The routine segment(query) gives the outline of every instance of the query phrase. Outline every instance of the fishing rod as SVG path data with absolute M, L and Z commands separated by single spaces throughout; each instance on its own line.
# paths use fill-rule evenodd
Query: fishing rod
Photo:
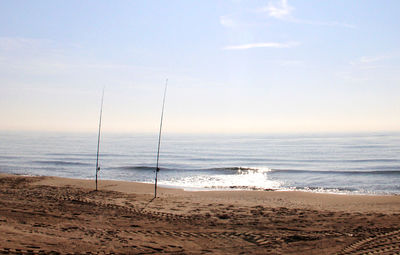
M 100 140 L 101 132 L 102 114 L 103 105 L 104 93 L 104 88 L 103 88 L 101 101 L 100 116 L 99 120 L 98 137 L 97 149 L 96 162 L 96 172 L 95 183 L 96 187 L 95 189 L 97 192 L 98 188 L 98 173 L 100 170 L 99 162 L 99 158 Z
M 155 183 L 154 198 L 158 197 L 157 196 L 157 188 L 158 172 L 160 171 L 159 166 L 159 159 L 161 140 L 161 135 L 162 131 L 163 119 L 165 103 L 167 88 L 168 83 L 168 79 L 166 79 L 165 88 L 164 92 L 162 108 L 160 124 L 158 142 L 157 158 L 156 162 L 155 179 Z

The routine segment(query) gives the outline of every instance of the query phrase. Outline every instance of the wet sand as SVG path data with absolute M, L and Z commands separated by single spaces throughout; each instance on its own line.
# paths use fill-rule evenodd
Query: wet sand
M 50 254 L 87 253 L 113 254 L 157 254 L 161 253 L 180 254 L 369 254 L 400 254 L 400 196 L 333 195 L 302 192 L 256 191 L 218 191 L 188 192 L 177 189 L 158 188 L 159 197 L 153 200 L 154 185 L 115 181 L 99 181 L 99 191 L 94 191 L 94 181 L 51 177 L 28 177 L 0 174 L 0 254 Z

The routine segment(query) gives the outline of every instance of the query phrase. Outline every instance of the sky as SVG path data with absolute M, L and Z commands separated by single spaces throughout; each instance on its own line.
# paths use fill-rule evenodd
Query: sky
M 0 131 L 16 130 L 39 131 L 97 132 L 102 91 L 104 87 L 103 128 L 104 132 L 158 132 L 164 87 L 168 77 L 168 87 L 164 118 L 164 132 L 177 133 L 369 132 L 382 131 L 400 131 L 400 1 L 396 0 L 264 0 L 140 1 L 68 1 L 40 0 L 36 1 L 4 0 L 0 3 L 0 116 Z

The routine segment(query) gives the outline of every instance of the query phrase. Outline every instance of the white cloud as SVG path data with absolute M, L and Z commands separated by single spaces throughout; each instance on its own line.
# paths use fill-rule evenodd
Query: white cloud
M 281 66 L 288 67 L 305 67 L 305 63 L 304 61 L 296 60 L 283 60 L 279 62 L 280 67 Z
M 390 58 L 387 56 L 364 56 L 360 58 L 359 62 L 364 63 L 371 63 L 376 62 Z
M 293 11 L 296 9 L 288 3 L 288 0 L 275 0 L 274 2 L 270 1 L 267 5 L 262 7 L 256 8 L 245 9 L 243 8 L 239 11 L 233 14 L 224 15 L 219 17 L 219 21 L 222 26 L 226 28 L 233 28 L 255 26 L 265 26 L 270 24 L 265 22 L 265 15 L 271 18 L 277 19 L 285 22 L 317 26 L 337 27 L 341 27 L 353 29 L 357 28 L 356 25 L 344 22 L 336 21 L 321 21 L 304 19 L 300 19 L 293 16 Z M 260 20 L 260 14 L 263 17 Z
M 289 20 L 291 22 L 301 24 L 306 24 L 311 25 L 322 26 L 341 27 L 350 28 L 354 29 L 358 27 L 354 25 L 346 23 L 333 21 L 334 22 L 328 22 L 314 21 L 298 19 L 293 18 Z
M 329 22 L 319 21 L 315 21 L 303 19 L 297 19 L 291 15 L 295 8 L 289 4 L 287 0 L 280 0 L 280 2 L 275 3 L 269 2 L 267 6 L 258 9 L 257 11 L 267 13 L 271 17 L 293 23 L 302 24 L 321 26 L 344 27 L 353 29 L 357 27 L 355 25 L 342 22 L 333 21 Z
M 254 43 L 238 45 L 227 46 L 222 49 L 227 50 L 243 50 L 255 48 L 291 48 L 299 45 L 299 43 L 297 42 L 280 43 L 274 42 L 269 42 L 265 43 Z
M 270 2 L 267 6 L 260 9 L 260 11 L 267 12 L 269 16 L 279 19 L 283 19 L 290 16 L 291 12 L 295 9 L 293 7 L 288 4 L 287 0 L 281 0 L 278 4 L 274 4 Z
M 348 66 L 345 66 L 344 70 L 337 75 L 341 78 L 355 82 L 377 81 L 378 79 L 381 83 L 384 80 L 391 81 L 398 80 L 399 61 L 400 55 L 396 53 L 371 56 L 363 56 L 353 60 L 354 61 L 350 61 Z
M 220 23 L 222 26 L 231 28 L 235 26 L 235 21 L 230 17 L 232 16 L 226 15 L 225 16 L 221 16 L 220 19 Z
M 382 55 L 378 55 L 376 56 L 363 56 L 356 60 L 350 62 L 350 66 L 351 65 L 354 67 L 362 68 L 367 69 L 379 67 L 375 64 L 380 64 L 380 62 L 384 62 L 385 60 L 389 60 L 395 58 L 396 58 L 396 56 Z
M 54 47 L 54 43 L 52 40 L 44 39 L 29 38 L 15 37 L 0 37 L 0 51 L 5 52 L 13 51 L 28 50 L 37 49 L 48 48 L 52 48 Z

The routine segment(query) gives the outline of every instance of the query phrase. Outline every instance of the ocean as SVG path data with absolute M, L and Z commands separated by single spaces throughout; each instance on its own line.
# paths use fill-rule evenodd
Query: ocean
M 161 144 L 159 182 L 160 186 L 179 187 L 190 190 L 296 190 L 345 194 L 400 194 L 400 133 L 350 133 L 346 134 L 312 134 L 220 135 L 182 135 L 164 134 Z M 86 179 L 93 179 L 95 175 L 97 140 L 97 134 L 13 132 L 1 132 L 0 137 L 0 172 L 27 175 L 39 175 L 67 177 Z M 101 139 L 99 180 L 119 180 L 149 183 L 154 183 L 157 144 L 157 135 L 112 134 L 104 133 Z

